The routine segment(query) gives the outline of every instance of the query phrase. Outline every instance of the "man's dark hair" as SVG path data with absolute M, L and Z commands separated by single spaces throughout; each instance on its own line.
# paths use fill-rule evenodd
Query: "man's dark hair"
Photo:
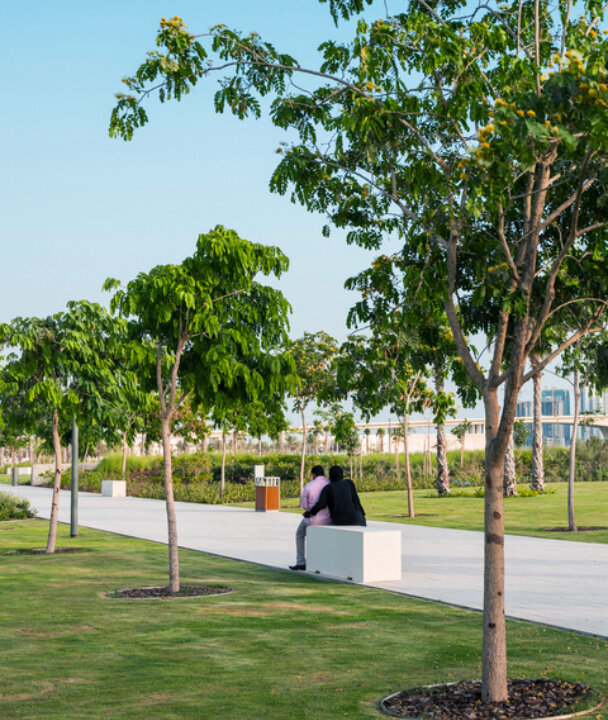
M 312 468 L 311 473 L 313 476 L 317 477 L 324 476 L 325 474 L 323 467 L 319 465 L 317 465 Z

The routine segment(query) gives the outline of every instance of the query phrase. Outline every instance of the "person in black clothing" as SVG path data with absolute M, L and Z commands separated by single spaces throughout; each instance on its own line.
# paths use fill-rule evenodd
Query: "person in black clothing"
M 342 466 L 331 466 L 329 473 L 330 483 L 324 487 L 316 504 L 311 508 L 303 513 L 304 517 L 310 517 L 315 515 L 322 509 L 328 506 L 333 525 L 355 525 L 366 526 L 365 513 L 361 505 L 354 483 L 349 479 L 344 479 Z

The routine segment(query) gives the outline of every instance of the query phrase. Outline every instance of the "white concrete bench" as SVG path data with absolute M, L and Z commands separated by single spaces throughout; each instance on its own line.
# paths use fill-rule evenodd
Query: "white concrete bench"
M 118 480 L 110 481 L 112 480 L 103 480 L 102 483 L 101 491 L 102 496 L 107 497 L 126 497 L 126 481 Z
M 354 582 L 380 582 L 400 579 L 402 563 L 401 550 L 401 531 L 359 526 L 329 526 L 308 526 L 307 531 L 306 565 L 308 571 Z

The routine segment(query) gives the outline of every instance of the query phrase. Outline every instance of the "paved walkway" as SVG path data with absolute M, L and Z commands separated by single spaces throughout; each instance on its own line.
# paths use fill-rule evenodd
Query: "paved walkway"
M 506 537 L 506 614 L 511 617 L 608 637 L 608 545 L 512 536 Z M 391 591 L 476 609 L 482 608 L 483 558 L 482 533 L 371 521 L 369 525 L 394 529 L 402 527 L 403 573 L 400 581 L 371 584 Z M 240 508 L 176 502 L 179 546 L 283 569 L 295 561 L 294 534 L 301 516 L 291 513 L 262 513 Z M 79 493 L 79 521 L 82 526 L 167 543 L 165 501 L 136 498 L 106 498 L 97 494 Z M 22 486 L 15 488 L 3 486 L 29 500 L 42 518 L 49 518 L 52 491 L 45 488 Z M 59 520 L 70 523 L 70 493 L 62 490 Z

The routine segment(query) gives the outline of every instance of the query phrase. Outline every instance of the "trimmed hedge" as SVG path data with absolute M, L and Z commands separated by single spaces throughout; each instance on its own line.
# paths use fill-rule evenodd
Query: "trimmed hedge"
M 174 494 L 177 501 L 213 503 L 253 501 L 255 497 L 253 473 L 255 464 L 264 464 L 266 475 L 281 477 L 281 497 L 298 499 L 300 456 L 296 454 L 283 454 L 277 453 L 260 456 L 252 454 L 227 455 L 226 484 L 223 501 L 220 497 L 221 453 L 207 452 L 173 457 Z M 363 457 L 362 463 L 363 477 L 359 480 L 358 459 L 355 465 L 355 481 L 359 491 L 405 490 L 406 485 L 403 459 L 401 455 L 399 471 L 395 469 L 394 454 L 371 454 Z M 127 491 L 129 495 L 160 499 L 164 498 L 163 467 L 162 457 L 142 457 L 132 456 L 127 459 Z M 577 446 L 577 481 L 599 481 L 608 479 L 608 441 L 594 438 Z M 468 451 L 464 453 L 464 467 L 460 468 L 460 450 L 448 452 L 448 460 L 452 489 L 483 486 L 484 466 L 484 451 Z M 80 477 L 80 488 L 85 491 L 100 492 L 102 479 L 120 479 L 122 460 L 118 454 L 103 459 L 94 471 L 83 471 Z M 549 447 L 544 451 L 545 475 L 548 483 L 567 481 L 569 448 Z M 419 453 L 410 457 L 413 488 L 433 488 L 436 459 L 431 457 L 431 476 L 423 473 L 423 455 Z M 306 475 L 307 479 L 313 465 L 322 464 L 327 471 L 332 464 L 340 464 L 348 469 L 349 461 L 345 455 L 306 456 Z M 518 450 L 516 454 L 518 482 L 525 483 L 531 476 L 531 450 Z M 62 479 L 62 487 L 69 487 L 71 474 L 67 471 Z

